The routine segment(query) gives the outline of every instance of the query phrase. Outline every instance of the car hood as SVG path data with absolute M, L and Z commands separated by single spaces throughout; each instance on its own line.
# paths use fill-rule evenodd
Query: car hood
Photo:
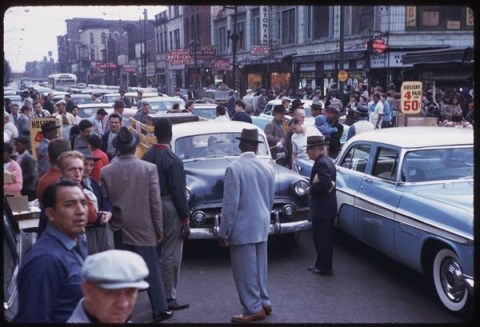
M 192 190 L 193 196 L 190 202 L 190 207 L 200 204 L 215 203 L 221 203 L 223 199 L 225 170 L 229 164 L 239 157 L 223 157 L 221 158 L 214 158 L 193 160 L 184 162 L 184 167 L 186 175 L 187 186 Z M 304 178 L 296 173 L 281 166 L 276 164 L 273 160 L 264 158 L 274 166 L 275 172 L 275 199 L 292 197 L 293 195 L 290 186 L 293 182 Z
M 473 182 L 463 181 L 455 181 L 440 184 L 436 184 L 420 187 L 416 190 L 415 194 L 430 200 L 449 206 L 453 206 L 473 212 Z

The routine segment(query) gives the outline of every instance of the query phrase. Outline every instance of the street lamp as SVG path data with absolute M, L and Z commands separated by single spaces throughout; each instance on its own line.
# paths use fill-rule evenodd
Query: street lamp
M 242 39 L 243 35 L 243 32 L 237 33 L 237 12 L 238 6 L 223 6 L 223 10 L 229 9 L 233 9 L 234 11 L 233 18 L 234 16 L 233 29 L 233 33 L 231 33 L 229 29 L 227 32 L 227 46 L 228 48 L 230 38 L 232 41 L 232 65 L 233 89 L 237 90 L 236 83 L 236 58 L 237 46 L 237 42 Z

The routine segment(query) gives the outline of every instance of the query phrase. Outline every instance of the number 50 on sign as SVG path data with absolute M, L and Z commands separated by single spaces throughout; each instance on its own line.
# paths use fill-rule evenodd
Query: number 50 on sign
M 401 90 L 401 111 L 405 114 L 409 115 L 418 114 L 421 112 L 421 108 L 423 95 L 422 88 L 422 82 L 418 81 L 406 81 L 402 83 Z

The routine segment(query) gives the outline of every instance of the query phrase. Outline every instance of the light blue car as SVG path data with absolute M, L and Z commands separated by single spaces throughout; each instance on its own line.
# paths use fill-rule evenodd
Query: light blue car
M 336 226 L 354 237 L 403 264 L 431 278 L 438 297 L 446 309 L 462 316 L 471 316 L 472 308 L 474 277 L 473 196 L 474 172 L 473 149 L 473 129 L 436 127 L 401 127 L 377 130 L 357 135 L 347 142 L 336 160 L 338 213 Z

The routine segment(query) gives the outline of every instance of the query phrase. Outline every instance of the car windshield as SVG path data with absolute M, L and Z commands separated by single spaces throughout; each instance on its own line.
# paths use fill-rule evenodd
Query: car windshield
M 189 136 L 177 139 L 175 143 L 175 152 L 178 157 L 182 159 L 193 159 L 208 158 L 230 156 L 236 156 L 240 155 L 239 140 L 235 138 L 240 136 L 240 132 L 236 133 L 218 133 L 203 135 L 199 135 Z M 263 136 L 259 136 L 264 143 L 259 143 L 257 155 L 268 155 L 267 143 Z
M 440 180 L 450 180 L 466 178 L 473 178 L 474 165 L 473 158 L 473 147 L 458 147 L 456 148 L 451 148 L 433 149 L 412 151 L 407 153 L 404 159 L 402 170 L 402 181 L 411 182 L 433 181 Z
M 206 119 L 209 120 L 215 119 L 216 115 L 216 108 L 210 109 L 212 108 L 194 108 L 193 111 L 194 114 L 198 116 Z
M 182 100 L 178 101 L 173 100 L 165 101 L 153 102 L 149 100 L 146 100 L 149 102 L 150 106 L 150 110 L 153 114 L 161 112 L 165 112 L 170 109 L 172 108 L 172 107 L 175 103 L 179 103 L 181 108 L 182 108 Z

